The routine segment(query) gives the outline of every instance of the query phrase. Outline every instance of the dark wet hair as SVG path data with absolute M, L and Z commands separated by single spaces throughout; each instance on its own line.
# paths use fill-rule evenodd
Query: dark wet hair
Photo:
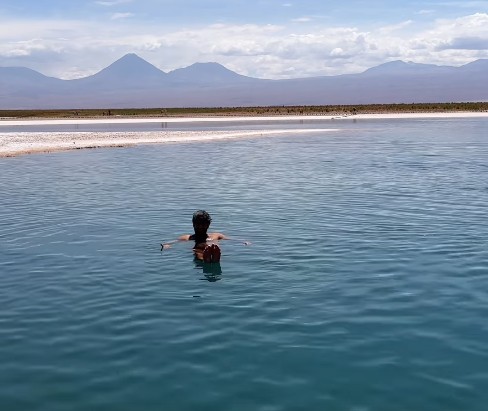
M 212 219 L 209 214 L 209 213 L 203 210 L 198 210 L 194 212 L 192 220 L 193 223 L 197 222 L 205 222 L 209 224 L 211 223 Z

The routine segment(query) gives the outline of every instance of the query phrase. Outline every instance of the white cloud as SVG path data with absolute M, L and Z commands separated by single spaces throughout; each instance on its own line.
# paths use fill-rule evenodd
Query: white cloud
M 334 48 L 330 53 L 330 56 L 335 57 L 341 57 L 345 54 L 343 49 L 339 47 L 338 48 Z
M 433 21 L 427 29 L 410 20 L 393 25 L 363 29 L 359 27 L 333 27 L 325 25 L 289 25 L 291 26 L 247 24 L 240 25 L 218 24 L 175 30 L 159 24 L 144 24 L 128 19 L 121 25 L 107 23 L 107 21 L 81 20 L 62 21 L 50 20 L 34 22 L 25 20 L 0 20 L 0 65 L 24 65 L 50 75 L 67 78 L 91 74 L 105 67 L 126 53 L 133 51 L 165 71 L 187 66 L 195 62 L 216 61 L 239 73 L 256 77 L 269 78 L 301 77 L 319 75 L 331 75 L 358 72 L 386 61 L 400 59 L 423 63 L 458 65 L 480 58 L 488 58 L 488 50 L 482 46 L 488 37 L 488 14 L 478 13 L 453 19 L 440 19 Z M 119 19 L 130 17 L 130 13 L 120 13 Z
M 488 50 L 488 37 L 482 38 L 484 37 L 456 37 L 450 41 L 438 46 L 436 50 L 446 50 L 450 49 L 467 50 Z
M 487 4 L 486 5 L 486 0 L 470 1 L 459 1 L 454 1 L 434 2 L 430 4 L 434 6 L 445 7 L 456 8 L 460 8 L 464 9 L 471 8 L 477 9 L 486 8 Z
M 309 17 L 299 17 L 301 18 L 297 18 L 290 20 L 293 22 L 303 23 L 304 22 L 310 22 L 312 19 Z
M 121 4 L 124 4 L 132 2 L 132 0 L 114 0 L 110 1 L 95 1 L 95 5 L 96 4 L 103 6 L 113 6 Z
M 117 20 L 126 19 L 131 17 L 135 14 L 131 13 L 115 13 L 109 18 L 112 20 Z
M 24 48 L 10 48 L 2 52 L 1 48 L 0 50 L 0 54 L 6 57 L 15 57 L 26 56 L 30 55 L 30 50 L 28 50 Z
M 402 30 L 406 28 L 411 25 L 412 25 L 413 21 L 409 20 L 392 25 L 390 25 L 381 27 L 378 31 L 383 34 L 385 35 L 390 34 L 396 31 Z
M 488 38 L 488 14 L 481 13 L 477 13 L 472 15 L 458 18 L 450 20 L 446 19 L 439 19 L 431 29 L 421 34 L 428 44 L 431 44 L 435 49 L 439 46 L 447 44 L 459 38 Z

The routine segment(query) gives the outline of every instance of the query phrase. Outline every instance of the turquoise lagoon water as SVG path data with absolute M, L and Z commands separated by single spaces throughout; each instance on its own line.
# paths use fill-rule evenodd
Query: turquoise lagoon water
M 44 154 L 0 159 L 0 410 L 349 410 L 353 411 L 398 410 L 486 410 L 488 399 L 488 218 L 488 119 L 344 121 L 329 124 L 339 131 L 199 143 L 157 145 Z M 192 259 L 191 244 L 180 244 L 161 253 L 159 243 L 191 230 L 191 212 L 201 207 L 213 214 L 213 229 L 253 243 L 247 247 L 236 241 L 224 241 L 221 267 L 204 267 Z

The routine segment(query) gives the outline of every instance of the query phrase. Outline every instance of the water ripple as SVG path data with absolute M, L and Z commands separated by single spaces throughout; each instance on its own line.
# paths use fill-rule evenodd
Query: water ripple
M 0 409 L 34 409 L 220 409 L 243 410 L 345 409 L 358 411 L 384 409 L 483 410 L 487 401 L 488 269 L 486 206 L 488 198 L 486 121 L 390 122 L 346 123 L 340 132 L 260 139 L 38 155 L 1 160 L 0 210 L 0 364 Z M 247 248 L 237 241 L 222 242 L 223 258 L 219 273 L 194 262 L 190 244 L 179 244 L 162 253 L 158 244 L 191 229 L 191 213 L 198 208 L 208 208 L 214 218 L 213 229 L 254 243 Z

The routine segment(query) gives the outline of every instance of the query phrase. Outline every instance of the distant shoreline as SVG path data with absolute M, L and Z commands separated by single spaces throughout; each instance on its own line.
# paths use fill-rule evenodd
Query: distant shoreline
M 12 157 L 25 154 L 41 153 L 79 149 L 109 147 L 125 147 L 140 144 L 171 143 L 178 143 L 224 139 L 245 138 L 286 134 L 291 134 L 338 131 L 337 129 L 329 128 L 299 129 L 285 129 L 281 128 L 262 130 L 210 131 L 202 130 L 188 131 L 162 130 L 158 131 L 124 132 L 101 131 L 97 132 L 32 132 L 12 131 L 2 132 L 2 127 L 11 126 L 59 125 L 100 124 L 163 123 L 201 122 L 239 122 L 252 124 L 261 121 L 279 121 L 284 123 L 289 122 L 319 120 L 332 124 L 345 121 L 412 119 L 426 120 L 457 118 L 488 118 L 488 112 L 405 113 L 324 115 L 306 116 L 276 116 L 230 117 L 183 117 L 131 118 L 121 117 L 99 118 L 44 119 L 0 120 L 0 157 Z
M 488 117 L 488 111 L 480 112 L 474 112 L 463 111 L 459 112 L 392 113 L 348 114 L 322 115 L 287 115 L 265 116 L 209 116 L 201 117 L 197 116 L 179 117 L 130 117 L 122 116 L 75 118 L 37 118 L 25 119 L 0 118 L 0 133 L 2 126 L 43 125 L 56 125 L 95 124 L 119 124 L 142 123 L 171 123 L 194 122 L 237 122 L 282 121 L 321 120 L 325 121 L 330 120 L 353 119 L 359 120 L 386 119 L 419 119 L 460 118 L 475 118 Z
M 0 119 L 7 120 L 48 119 L 96 119 L 129 118 L 133 119 L 144 118 L 168 119 L 173 118 L 193 118 L 220 117 L 224 118 L 247 117 L 276 117 L 280 118 L 290 116 L 314 116 L 375 115 L 444 113 L 455 113 L 488 112 L 488 102 L 461 102 L 459 103 L 412 103 L 345 105 L 288 106 L 225 107 L 198 107 L 176 108 L 163 107 L 155 108 L 113 108 L 83 109 L 74 108 L 66 109 L 38 109 L 0 110 Z

